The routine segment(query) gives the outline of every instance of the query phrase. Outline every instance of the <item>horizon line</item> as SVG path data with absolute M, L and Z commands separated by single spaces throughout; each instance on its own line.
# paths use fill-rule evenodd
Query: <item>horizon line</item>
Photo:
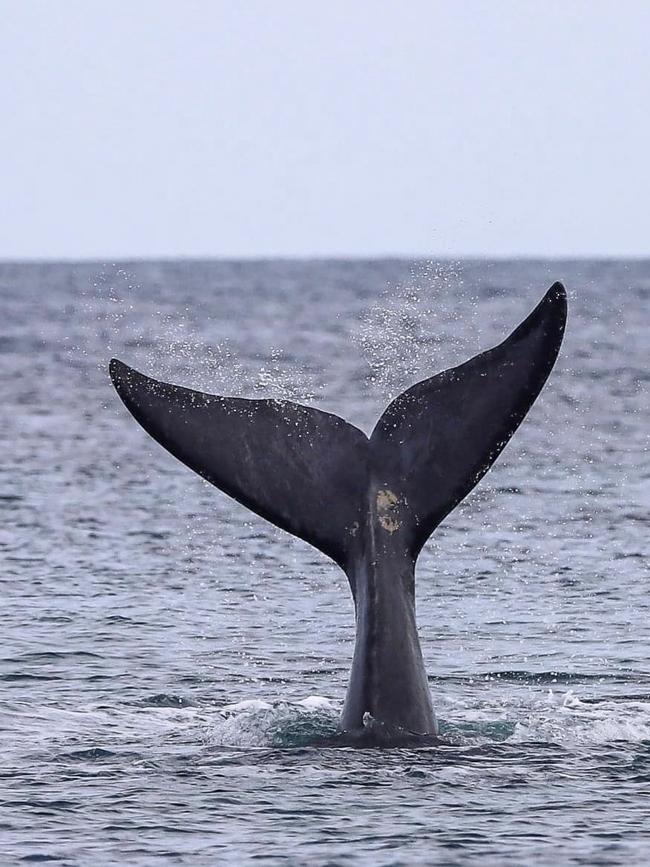
M 173 254 L 167 255 L 83 256 L 79 257 L 67 256 L 0 257 L 0 266 L 17 265 L 101 265 L 171 263 L 191 262 L 196 263 L 235 263 L 252 264 L 268 262 L 378 262 L 397 261 L 420 262 L 564 262 L 568 263 L 591 262 L 642 262 L 650 260 L 650 252 L 630 254 L 533 254 L 447 254 L 441 255 L 396 253 L 388 254 L 301 254 L 191 255 Z

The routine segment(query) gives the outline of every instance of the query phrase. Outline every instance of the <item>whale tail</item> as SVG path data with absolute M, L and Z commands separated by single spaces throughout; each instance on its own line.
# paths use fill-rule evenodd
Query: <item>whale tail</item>
M 566 294 L 561 284 L 555 283 L 525 321 L 501 344 L 452 369 L 444 371 L 409 388 L 387 407 L 369 438 L 358 429 L 334 415 L 284 400 L 251 400 L 210 395 L 151 379 L 115 359 L 110 362 L 110 377 L 124 404 L 147 432 L 178 459 L 233 498 L 281 528 L 309 542 L 347 570 L 359 529 L 368 526 L 369 502 L 386 535 L 415 559 L 432 531 L 473 488 L 496 459 L 533 404 L 554 365 L 562 339 L 566 317 Z

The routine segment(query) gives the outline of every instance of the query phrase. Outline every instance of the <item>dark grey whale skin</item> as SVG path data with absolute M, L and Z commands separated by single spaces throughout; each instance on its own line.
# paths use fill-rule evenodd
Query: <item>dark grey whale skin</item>
M 356 640 L 350 680 L 339 729 L 354 743 L 382 743 L 420 738 L 427 744 L 436 738 L 437 728 L 416 625 L 414 568 L 419 552 L 434 529 L 474 487 L 496 459 L 538 396 L 555 363 L 565 328 L 567 305 L 564 287 L 556 282 L 529 316 L 504 342 L 460 365 L 419 382 L 396 398 L 383 413 L 370 437 L 335 415 L 283 400 L 251 400 L 210 395 L 150 379 L 114 358 L 109 365 L 112 381 L 126 407 L 149 434 L 181 461 L 251 510 L 323 551 L 346 572 L 356 607 Z

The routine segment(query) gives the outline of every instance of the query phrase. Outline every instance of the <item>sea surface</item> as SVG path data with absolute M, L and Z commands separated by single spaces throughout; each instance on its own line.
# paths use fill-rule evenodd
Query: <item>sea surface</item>
M 0 344 L 2 413 L 0 417 L 0 864 L 131 865 L 647 865 L 650 861 L 650 739 L 649 408 L 650 262 L 415 262 L 388 260 L 122 263 L 0 264 Z M 556 278 L 566 283 L 570 318 L 560 358 L 538 402 L 486 478 L 438 529 L 421 554 L 417 572 L 418 619 L 433 699 L 447 745 L 424 749 L 317 748 L 312 742 L 335 731 L 346 686 L 354 640 L 353 606 L 345 577 L 324 555 L 251 514 L 176 461 L 138 427 L 113 392 L 105 367 L 113 354 L 151 376 L 216 393 L 291 398 L 338 413 L 368 432 L 390 399 L 411 383 L 462 361 L 500 341 L 526 316 Z

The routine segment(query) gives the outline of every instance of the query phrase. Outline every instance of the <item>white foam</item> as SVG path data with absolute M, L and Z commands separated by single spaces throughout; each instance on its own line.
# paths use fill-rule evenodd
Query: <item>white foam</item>
M 249 700 L 243 700 L 237 703 L 226 705 L 221 708 L 221 712 L 227 714 L 246 713 L 251 712 L 271 710 L 273 705 L 265 701 L 256 699 L 251 699 Z
M 332 700 L 321 696 L 310 696 L 306 698 L 298 701 L 295 704 L 308 710 L 316 710 L 320 709 L 329 710 L 333 709 L 333 704 Z

